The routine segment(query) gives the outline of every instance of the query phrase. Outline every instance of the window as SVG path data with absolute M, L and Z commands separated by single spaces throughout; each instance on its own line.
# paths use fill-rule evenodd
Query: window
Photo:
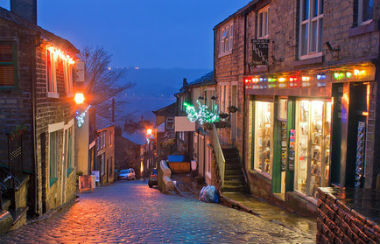
M 51 132 L 49 135 L 49 172 L 50 186 L 56 182 L 58 177 L 59 154 L 59 135 L 58 131 L 54 131 L 56 132 Z
M 229 103 L 229 86 L 227 85 L 224 85 L 220 86 L 220 112 L 223 113 L 228 113 L 228 108 L 230 104 Z
M 72 64 L 70 64 L 68 60 L 65 60 L 61 63 L 63 63 L 64 79 L 65 85 L 66 96 L 72 96 L 73 94 L 73 89 L 72 68 Z
M 67 165 L 67 175 L 69 175 L 72 171 L 73 167 L 72 163 L 73 157 L 73 127 L 71 127 L 68 129 L 67 136 L 67 151 L 66 155 Z
M 219 33 L 220 37 L 219 56 L 222 56 L 227 55 L 232 53 L 233 43 L 233 24 L 228 24 L 228 25 L 220 29 Z
M 255 123 L 254 134 L 255 132 L 254 141 L 254 169 L 268 176 L 272 175 L 273 146 L 273 103 L 271 102 L 255 101 Z
M 174 118 L 167 118 L 166 121 L 166 129 L 174 129 Z
M 14 42 L 0 42 L 0 87 L 12 87 L 16 86 L 17 77 L 16 60 L 17 60 L 16 45 Z
M 268 28 L 269 30 L 269 7 L 265 7 L 258 12 L 258 38 L 261 39 L 268 38 L 269 33 Z
M 47 50 L 47 79 L 48 93 L 48 97 L 51 97 L 58 98 L 57 86 L 56 73 L 56 63 L 58 58 L 57 55 L 56 55 L 49 50 Z
M 103 154 L 105 153 L 101 154 L 101 160 L 100 158 L 101 162 L 101 172 L 100 172 L 102 176 L 105 174 L 105 154 Z
M 374 0 L 356 0 L 355 3 L 355 12 L 357 20 L 356 23 L 358 25 L 365 24 L 373 18 Z
M 299 53 L 300 59 L 304 58 L 308 58 L 321 56 L 322 48 L 322 40 L 323 18 L 323 0 L 300 0 L 300 9 L 299 44 Z

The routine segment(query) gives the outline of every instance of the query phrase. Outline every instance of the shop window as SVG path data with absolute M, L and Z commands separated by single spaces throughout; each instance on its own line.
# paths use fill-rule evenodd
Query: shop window
M 299 55 L 300 59 L 316 57 L 321 56 L 322 50 L 322 41 L 323 19 L 323 0 L 300 0 L 300 7 L 299 36 Z
M 296 135 L 296 156 L 295 189 L 300 192 L 309 196 L 315 196 L 318 187 L 324 186 L 328 186 L 329 179 L 330 159 L 330 135 L 331 113 L 331 103 L 323 101 L 299 100 L 297 102 Z
M 260 39 L 264 39 L 268 38 L 269 34 L 269 7 L 265 7 L 258 12 L 258 38 Z
M 56 71 L 56 64 L 58 59 L 57 55 L 47 50 L 46 53 L 46 57 L 47 63 L 46 67 L 47 71 L 47 83 L 48 93 L 48 97 L 58 98 L 57 86 Z
M 16 44 L 13 42 L 0 42 L 0 88 L 9 87 L 15 87 L 17 82 L 17 53 Z
M 58 177 L 59 154 L 59 135 L 58 131 L 54 131 L 54 132 L 49 133 L 49 172 L 50 186 L 56 182 Z
M 219 57 L 227 55 L 232 53 L 233 41 L 233 24 L 229 24 L 222 28 L 221 27 L 219 32 L 220 40 L 219 53 Z
M 354 16 L 356 17 L 356 25 L 361 25 L 365 24 L 369 22 L 373 19 L 374 4 L 374 0 L 355 0 L 355 12 Z
M 266 175 L 271 176 L 272 174 L 273 145 L 273 103 L 269 102 L 255 101 L 255 123 L 254 134 L 255 132 L 254 141 L 254 169 Z

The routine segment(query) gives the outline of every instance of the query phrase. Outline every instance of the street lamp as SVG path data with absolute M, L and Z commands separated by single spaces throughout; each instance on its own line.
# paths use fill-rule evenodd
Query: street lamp
M 77 92 L 74 97 L 74 100 L 77 105 L 83 104 L 85 100 L 85 97 L 83 93 L 79 92 Z

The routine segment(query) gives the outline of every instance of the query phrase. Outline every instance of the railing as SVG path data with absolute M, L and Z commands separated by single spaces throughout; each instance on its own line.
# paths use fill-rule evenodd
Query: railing
M 214 151 L 216 164 L 218 169 L 217 168 L 219 175 L 221 184 L 220 187 L 222 188 L 224 185 L 224 180 L 225 164 L 225 160 L 224 156 L 220 143 L 216 127 L 213 123 L 212 126 L 212 131 L 211 135 L 212 139 L 212 144 Z

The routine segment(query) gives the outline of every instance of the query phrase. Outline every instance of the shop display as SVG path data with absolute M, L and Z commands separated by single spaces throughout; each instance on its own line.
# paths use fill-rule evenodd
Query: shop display
M 289 171 L 294 171 L 295 157 L 295 131 L 293 128 L 289 133 L 289 159 L 288 157 L 289 165 Z
M 297 167 L 296 178 L 296 189 L 301 192 L 314 197 L 318 187 L 327 185 L 328 181 L 330 150 L 330 138 L 331 104 L 327 102 L 303 100 L 297 103 L 297 126 L 296 149 L 296 163 Z
M 355 178 L 355 187 L 361 187 L 362 183 L 361 183 L 363 178 L 364 172 L 364 161 L 365 141 L 365 127 L 366 123 L 364 122 L 359 122 L 358 125 L 357 145 L 356 155 L 356 159 Z
M 256 101 L 255 104 L 255 145 L 254 156 L 255 158 L 254 163 L 255 169 L 267 174 L 271 175 L 272 169 L 272 138 L 273 128 L 272 124 L 273 114 L 273 103 L 267 102 L 260 102 Z
M 287 164 L 287 158 L 288 152 L 287 154 L 288 149 L 287 136 L 287 122 L 281 122 L 281 170 L 284 171 L 286 170 Z

